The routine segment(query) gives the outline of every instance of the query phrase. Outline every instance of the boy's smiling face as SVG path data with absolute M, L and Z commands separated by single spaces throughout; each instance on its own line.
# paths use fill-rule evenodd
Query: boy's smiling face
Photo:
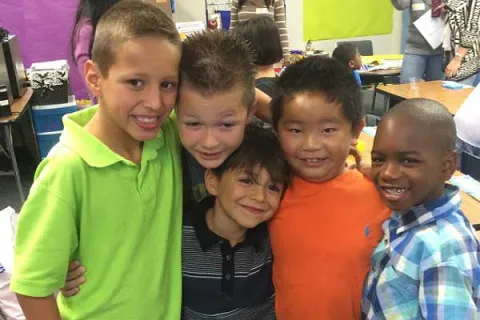
M 178 73 L 180 57 L 180 51 L 178 47 L 167 40 L 159 37 L 144 36 L 132 39 L 120 45 L 115 54 L 115 60 L 106 75 L 102 75 L 97 66 L 91 61 L 87 62 L 87 73 L 86 78 L 90 88 L 99 99 L 101 105 L 100 112 L 110 125 L 111 133 L 117 133 L 119 128 L 126 133 L 126 140 L 145 141 L 155 139 L 162 124 L 169 115 L 175 104 L 177 95 Z
M 239 87 L 235 87 L 230 90 L 210 95 L 205 95 L 185 82 L 183 82 L 180 89 L 177 111 L 180 137 L 183 145 L 192 156 L 205 168 L 215 168 L 222 164 L 226 158 L 236 150 L 242 141 L 244 136 L 244 131 L 249 119 L 249 108 L 243 104 L 243 90 Z
M 225 171 L 220 178 L 216 176 L 210 171 L 207 171 L 205 180 L 208 191 L 216 197 L 216 201 L 214 210 L 216 215 L 221 215 L 223 221 L 229 220 L 244 228 L 249 229 L 253 228 L 271 218 L 278 208 L 283 192 L 283 185 L 273 182 L 270 175 L 266 169 L 257 167 L 250 174 L 247 170 L 239 168 Z
M 306 92 L 297 94 L 285 102 L 283 114 L 278 123 L 278 133 L 281 144 L 289 162 L 297 175 L 306 180 L 314 182 L 323 182 L 334 178 L 342 173 L 345 169 L 345 162 L 349 154 L 350 147 L 355 144 L 361 129 L 361 125 L 353 133 L 352 125 L 343 114 L 342 106 L 337 103 L 327 101 L 323 94 L 312 92 Z
M 441 145 L 428 126 L 422 125 L 410 117 L 395 116 L 383 119 L 378 128 L 376 135 L 372 152 L 372 176 L 377 188 L 391 210 L 404 213 L 412 207 L 442 197 L 444 190 L 444 183 L 455 173 L 456 161 L 455 152 L 446 150 Z

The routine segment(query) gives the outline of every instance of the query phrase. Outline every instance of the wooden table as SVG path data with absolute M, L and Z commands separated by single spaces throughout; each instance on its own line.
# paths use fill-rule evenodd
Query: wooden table
M 461 208 L 465 215 L 473 225 L 480 224 L 480 201 L 477 201 L 476 199 L 462 191 L 461 191 L 461 197 L 462 203 Z M 365 162 L 370 163 L 371 161 L 371 152 L 373 145 L 373 137 L 370 136 L 363 132 L 362 132 L 360 136 L 360 140 L 364 141 L 365 147 L 362 153 L 362 157 Z M 461 175 L 463 174 L 457 171 L 454 175 Z
M 423 82 L 404 84 L 384 86 L 378 86 L 377 91 L 387 96 L 385 103 L 385 110 L 388 110 L 388 101 L 391 97 L 401 100 L 413 98 L 427 98 L 438 102 L 442 104 L 454 115 L 470 93 L 473 91 L 473 88 L 461 89 L 454 90 L 448 89 L 442 87 L 442 81 L 432 81 L 428 82 Z
M 26 113 L 30 114 L 28 106 L 33 93 L 33 89 L 28 88 L 24 94 L 23 97 L 15 100 L 14 101 L 11 107 L 12 115 L 7 117 L 0 117 L 0 127 L 3 127 L 4 131 L 8 154 L 7 155 L 11 160 L 13 171 L 11 172 L 1 173 L 0 175 L 12 175 L 15 177 L 17 186 L 20 196 L 22 203 L 25 201 L 25 197 L 22 186 L 16 157 L 14 149 L 12 133 L 12 126 Z M 36 143 L 36 137 L 35 139 L 35 145 Z

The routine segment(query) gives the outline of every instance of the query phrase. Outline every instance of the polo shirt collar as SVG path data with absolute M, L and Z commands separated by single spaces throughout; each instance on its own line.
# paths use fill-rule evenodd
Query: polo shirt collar
M 459 188 L 455 186 L 446 184 L 444 194 L 441 198 L 429 201 L 424 204 L 413 207 L 407 212 L 404 215 L 394 211 L 392 219 L 397 222 L 395 223 L 398 225 L 396 233 L 399 234 L 410 230 L 414 228 L 428 224 L 453 212 L 460 210 L 461 199 L 460 198 Z
M 199 210 L 198 212 L 194 212 L 194 221 L 193 225 L 198 239 L 203 251 L 207 251 L 217 244 L 226 243 L 230 241 L 219 236 L 208 228 L 206 220 L 206 215 L 209 209 L 213 208 L 215 201 L 215 197 L 209 196 L 201 201 L 198 206 Z M 254 228 L 248 230 L 244 241 L 236 245 L 236 247 L 245 246 L 253 246 L 257 251 L 261 248 L 262 240 L 268 233 L 266 223 L 262 223 Z
M 98 110 L 98 106 L 93 106 L 81 111 L 66 115 L 63 119 L 64 131 L 59 140 L 68 147 L 76 152 L 89 166 L 98 168 L 110 166 L 119 162 L 123 162 L 129 165 L 135 166 L 134 163 L 122 157 L 110 149 L 102 142 L 85 129 L 86 124 L 91 120 Z M 164 136 L 161 129 L 155 140 L 145 141 L 142 153 L 142 163 L 156 158 L 159 150 L 164 144 Z

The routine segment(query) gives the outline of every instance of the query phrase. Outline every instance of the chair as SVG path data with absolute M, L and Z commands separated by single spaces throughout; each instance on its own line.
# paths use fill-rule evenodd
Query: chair
M 361 41 L 350 41 L 336 42 L 337 46 L 341 44 L 348 43 L 350 43 L 356 46 L 359 52 L 362 56 L 372 56 L 373 54 L 373 48 L 372 41 L 370 40 L 363 40 Z
M 463 152 L 462 154 L 460 167 L 462 172 L 469 175 L 478 181 L 480 181 L 480 157 L 471 154 L 466 152 Z
M 377 126 L 381 118 L 375 115 L 369 114 L 365 114 L 366 126 L 370 127 L 374 127 Z

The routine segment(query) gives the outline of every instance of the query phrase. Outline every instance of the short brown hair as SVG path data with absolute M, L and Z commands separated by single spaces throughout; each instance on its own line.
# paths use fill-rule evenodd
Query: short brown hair
M 220 30 L 216 30 L 211 32 L 204 32 L 191 35 L 184 40 L 180 68 L 181 80 L 186 82 L 203 94 L 210 95 L 229 90 L 237 86 L 241 87 L 243 91 L 242 103 L 250 108 L 253 104 L 255 96 L 255 75 L 256 71 L 251 48 L 244 40 L 237 35 Z
M 220 179 L 227 170 L 243 169 L 254 178 L 254 171 L 257 166 L 266 169 L 275 184 L 281 184 L 283 188 L 283 193 L 287 189 L 291 182 L 292 169 L 286 158 L 279 141 L 276 135 L 269 129 L 263 128 L 252 123 L 246 126 L 244 138 L 241 145 L 217 168 L 211 170 Z
M 181 41 L 177 29 L 172 21 L 162 9 L 155 5 L 140 1 L 124 0 L 115 5 L 104 13 L 97 26 L 92 51 L 92 59 L 98 66 L 102 75 L 106 76 L 109 69 L 115 61 L 115 52 L 118 47 L 127 41 L 137 37 L 148 36 L 156 36 L 164 38 L 173 44 L 181 46 Z

